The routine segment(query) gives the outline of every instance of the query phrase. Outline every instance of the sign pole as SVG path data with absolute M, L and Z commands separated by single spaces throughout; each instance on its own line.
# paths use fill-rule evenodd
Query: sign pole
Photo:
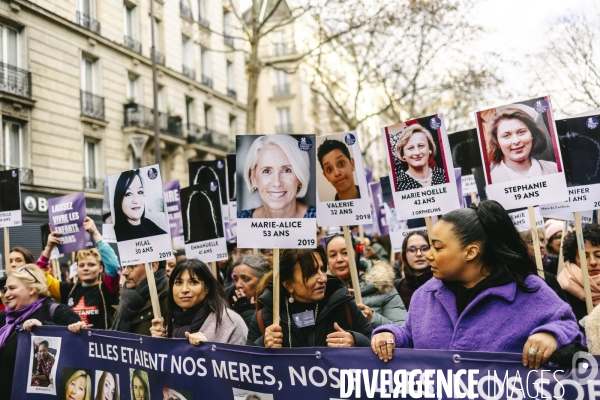
M 575 212 L 574 214 L 576 230 L 578 251 L 579 253 L 580 266 L 582 273 L 582 277 L 584 289 L 587 312 L 589 315 L 594 308 L 592 300 L 588 269 L 587 262 L 585 254 L 584 242 L 583 238 L 581 218 L 580 212 Z
M 426 216 L 425 219 L 426 227 L 428 236 L 431 238 L 432 230 L 433 225 L 432 220 L 430 216 Z
M 558 260 L 557 275 L 555 276 L 559 277 L 558 276 L 561 272 L 564 266 L 563 244 L 568 228 L 568 220 L 565 220 L 561 238 L 561 242 Z
M 9 268 L 10 261 L 9 263 L 10 255 L 9 257 L 10 249 L 10 248 L 9 227 L 4 227 L 4 243 L 5 263 L 5 272 L 8 273 L 10 266 Z
M 162 317 L 161 313 L 159 300 L 153 271 L 150 263 L 144 263 L 145 267 L 151 300 L 154 318 L 160 318 Z
M 537 230 L 536 221 L 534 210 L 533 206 L 528 206 L 528 211 L 529 215 L 531 232 L 532 238 L 532 245 L 534 248 L 536 263 L 538 274 L 544 280 L 544 273 L 541 252 L 539 245 L 539 238 Z
M 217 266 L 215 261 L 214 261 L 210 263 L 211 267 L 211 271 L 216 280 L 218 275 L 217 269 Z
M 475 192 L 471 192 L 471 201 L 472 203 L 470 204 L 477 204 L 477 194 Z
M 279 326 L 280 306 L 280 273 L 279 252 L 279 248 L 274 248 L 273 251 L 273 325 Z M 289 320 L 287 324 L 291 323 Z
M 362 295 L 360 289 L 360 285 L 356 263 L 355 258 L 355 250 L 352 245 L 351 235 L 349 231 L 348 226 L 343 226 L 343 233 L 346 245 L 347 252 L 349 261 L 349 265 L 351 276 L 352 285 L 354 290 L 354 294 L 355 300 L 357 304 L 362 304 Z

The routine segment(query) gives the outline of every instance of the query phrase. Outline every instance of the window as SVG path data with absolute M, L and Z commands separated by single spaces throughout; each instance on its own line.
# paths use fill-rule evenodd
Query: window
M 223 31 L 224 39 L 225 43 L 233 47 L 234 43 L 232 35 L 231 12 L 225 12 L 223 16 Z
M 4 121 L 2 125 L 2 146 L 3 152 L 2 163 L 9 168 L 21 167 L 22 155 L 22 128 L 20 124 L 12 121 Z
M 276 85 L 275 88 L 275 95 L 282 95 L 289 94 L 289 81 L 288 77 L 289 75 L 286 71 L 277 69 L 279 70 L 275 70 Z
M 201 81 L 204 85 L 212 88 L 213 86 L 212 80 L 211 63 L 210 51 L 206 49 L 202 48 L 201 51 L 201 71 L 202 77 Z
M 139 100 L 141 100 L 140 86 L 140 77 L 129 71 L 127 79 L 127 101 L 130 103 L 139 103 Z
M 186 104 L 186 122 L 188 125 L 194 122 L 194 114 L 193 109 L 194 103 L 194 99 L 187 97 L 185 98 Z
M 4 26 L 0 26 L 0 44 L 1 48 L 0 55 L 0 61 L 4 63 L 15 67 L 19 65 L 18 54 L 18 32 L 14 29 Z
M 212 115 L 211 109 L 213 108 L 209 105 L 205 105 L 204 108 L 204 116 L 205 128 L 208 132 L 211 129 L 212 125 Z
M 199 20 L 207 19 L 206 18 L 205 5 L 205 1 L 203 0 L 198 0 L 198 4 Z
M 77 0 L 77 11 L 76 15 L 77 19 L 77 24 L 95 33 L 100 34 L 100 23 L 96 19 L 96 5 L 94 0 Z
M 98 176 L 99 176 L 97 166 L 97 149 L 98 145 L 96 141 L 86 139 L 84 142 L 84 177 L 91 181 L 95 181 Z M 95 188 L 96 182 L 93 182 L 93 185 L 87 185 L 86 188 Z
M 166 112 L 166 90 L 163 86 L 159 86 L 158 91 L 158 111 L 164 113 Z
M 82 61 L 82 90 L 89 93 L 94 93 L 95 86 L 94 83 L 95 79 L 94 78 L 94 66 L 95 62 L 87 58 L 83 58 Z
M 230 115 L 229 118 L 229 134 L 230 138 L 235 138 L 236 134 L 237 134 L 236 123 L 236 117 L 232 115 Z
M 277 108 L 277 117 L 278 121 L 277 132 L 279 134 L 288 134 L 292 133 L 292 129 L 290 121 L 290 109 L 287 107 L 283 108 Z
M 233 63 L 229 61 L 227 61 L 227 73 L 228 89 L 230 89 L 234 90 L 235 88 L 235 72 Z
M 192 42 L 190 38 L 186 36 L 182 36 L 182 71 L 184 75 L 191 79 L 195 79 L 195 72 L 193 59 L 192 46 Z
M 124 42 L 126 46 L 136 52 L 141 53 L 141 44 L 139 38 L 139 29 L 138 10 L 137 6 L 125 4 L 124 7 Z
M 78 1 L 79 5 L 79 11 L 86 16 L 93 18 L 95 17 L 95 7 L 94 0 L 80 0 Z

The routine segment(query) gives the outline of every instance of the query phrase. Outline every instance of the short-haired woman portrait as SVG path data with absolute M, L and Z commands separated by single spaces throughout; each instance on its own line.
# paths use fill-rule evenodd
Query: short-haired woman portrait
M 326 139 L 318 146 L 317 157 L 324 178 L 335 190 L 335 196 L 333 201 L 358 199 L 361 198 L 360 188 L 356 183 L 355 161 L 346 144 L 339 140 L 335 139 Z M 323 195 L 326 193 L 319 188 L 319 199 L 323 202 Z M 332 200 L 325 199 L 327 202 Z
M 119 177 L 114 190 L 114 227 L 116 236 L 118 242 L 143 238 L 167 233 L 146 215 L 146 195 L 143 180 L 139 169 L 122 172 Z
M 540 158 L 547 151 L 549 143 L 546 132 L 523 107 L 504 107 L 496 110 L 495 116 L 489 121 L 487 143 L 487 155 L 490 166 L 490 175 L 492 184 L 541 176 L 550 174 L 559 173 L 554 155 L 551 156 L 552 160 L 545 160 Z
M 310 161 L 308 152 L 300 149 L 298 140 L 289 135 L 264 135 L 254 140 L 247 151 L 243 165 L 243 178 L 247 190 L 243 196 L 247 198 L 257 194 L 262 204 L 255 208 L 244 209 L 238 212 L 237 218 L 316 218 L 316 209 L 314 205 L 305 203 L 308 191 L 311 178 Z M 244 203 L 237 206 L 245 207 Z

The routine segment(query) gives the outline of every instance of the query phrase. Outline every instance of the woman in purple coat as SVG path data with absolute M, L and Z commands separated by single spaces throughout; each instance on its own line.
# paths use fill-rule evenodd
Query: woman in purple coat
M 414 293 L 404 326 L 385 325 L 373 330 L 372 349 L 384 362 L 392 359 L 393 347 L 425 349 L 523 353 L 523 365 L 536 369 L 549 360 L 557 349 L 582 348 L 583 336 L 580 332 L 570 306 L 559 298 L 536 273 L 535 265 L 528 256 L 526 247 L 505 210 L 496 201 L 484 201 L 477 207 L 455 210 L 443 216 L 434 227 L 430 236 L 431 247 L 427 254 L 434 277 Z M 559 354 L 563 360 L 571 358 L 562 351 L 556 353 L 553 362 Z

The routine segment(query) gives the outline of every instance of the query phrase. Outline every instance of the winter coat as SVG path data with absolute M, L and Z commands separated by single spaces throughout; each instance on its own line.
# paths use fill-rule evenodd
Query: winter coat
M 350 295 L 344 283 L 335 277 L 329 276 L 326 286 L 324 299 L 319 302 L 319 310 L 315 324 L 310 329 L 307 343 L 299 329 L 294 323 L 291 325 L 292 347 L 327 347 L 327 335 L 335 331 L 334 326 L 335 321 L 343 329 L 350 332 L 354 336 L 355 347 L 371 347 L 369 338 L 373 328 L 364 316 Z M 272 325 L 273 319 L 272 309 L 273 305 L 273 297 L 272 286 L 268 286 L 258 299 L 264 328 Z M 258 312 L 256 312 L 251 320 L 246 345 L 264 347 L 264 337 L 258 322 Z M 283 348 L 290 347 L 289 333 L 290 328 L 286 311 L 285 296 L 281 296 L 280 309 L 281 326 L 283 335 Z
M 375 262 L 370 270 L 366 273 L 360 276 L 360 284 L 363 303 L 373 311 L 373 315 L 371 320 L 371 324 L 376 327 L 386 324 L 396 324 L 400 325 L 404 324 L 405 320 L 406 309 L 397 291 L 394 286 L 394 272 L 392 267 L 382 262 Z
M 150 336 L 150 330 L 154 316 L 150 296 L 147 301 L 133 318 L 129 328 L 128 333 L 132 333 L 145 336 Z M 166 316 L 168 308 L 168 298 L 169 294 L 168 289 L 168 285 L 165 285 L 165 287 L 162 291 L 158 293 L 161 315 L 163 318 Z M 113 319 L 116 318 L 117 312 L 115 312 Z
M 243 319 L 236 313 L 228 308 L 224 308 L 220 325 L 217 330 L 217 320 L 215 312 L 211 312 L 202 326 L 200 330 L 206 337 L 208 342 L 224 343 L 228 344 L 245 345 L 248 329 Z
M 406 320 L 406 324 L 402 326 L 386 325 L 375 329 L 373 334 L 385 331 L 392 332 L 396 339 L 396 347 L 422 349 L 456 350 L 521 353 L 529 336 L 539 332 L 549 332 L 557 339 L 557 349 L 575 341 L 585 342 L 582 334 L 579 330 L 570 306 L 559 298 L 554 291 L 537 276 L 529 275 L 524 282 L 527 287 L 532 289 L 539 288 L 536 292 L 526 293 L 517 288 L 516 282 L 485 289 L 470 302 L 461 315 L 458 315 L 455 295 L 438 279 L 431 279 L 414 293 Z
M 235 302 L 233 300 L 233 296 L 235 296 L 235 290 L 236 288 L 233 284 L 225 289 L 226 297 L 227 297 L 230 308 L 241 316 L 245 323 L 248 328 L 256 310 L 255 304 L 251 303 L 248 298 L 242 298 Z
M 586 340 L 588 346 L 589 354 L 594 355 L 600 355 L 600 306 L 596 306 L 590 314 L 584 320 Z

